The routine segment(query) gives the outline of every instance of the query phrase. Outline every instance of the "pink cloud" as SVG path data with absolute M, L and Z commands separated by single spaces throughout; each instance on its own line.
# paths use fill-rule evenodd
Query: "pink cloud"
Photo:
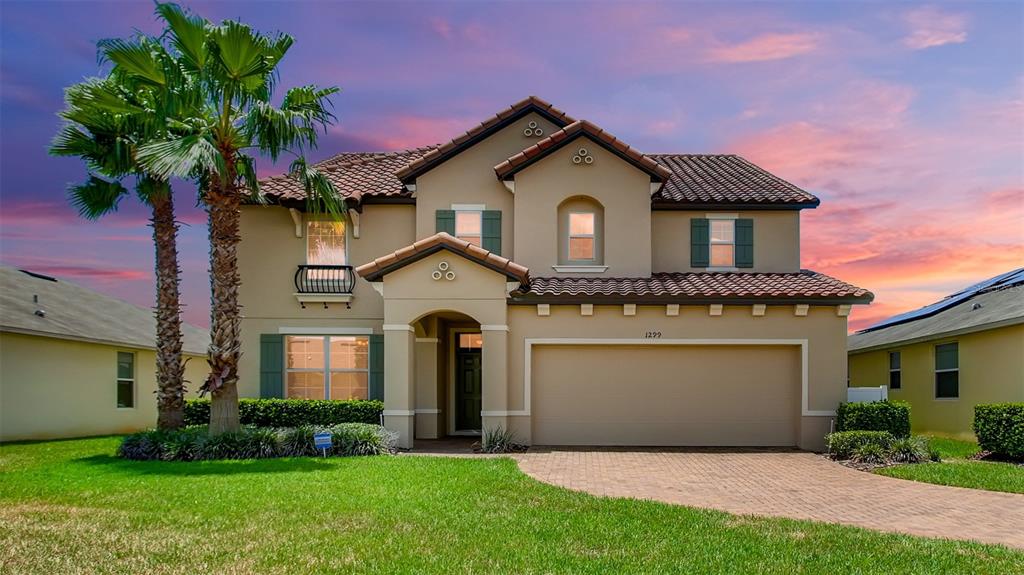
M 909 29 L 909 33 L 903 40 L 904 45 L 914 50 L 918 50 L 950 44 L 958 44 L 967 41 L 967 33 L 968 17 L 964 14 L 946 12 L 934 7 L 922 7 L 904 13 L 904 20 Z
M 767 33 L 737 44 L 716 46 L 709 49 L 706 55 L 707 60 L 712 62 L 733 63 L 760 62 L 786 59 L 812 52 L 818 48 L 821 38 L 819 34 L 813 33 Z

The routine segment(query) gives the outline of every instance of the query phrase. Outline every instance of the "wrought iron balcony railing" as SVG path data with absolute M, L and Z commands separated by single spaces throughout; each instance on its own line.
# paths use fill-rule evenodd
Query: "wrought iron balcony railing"
M 344 265 L 299 265 L 294 277 L 294 284 L 298 294 L 352 294 L 355 282 L 355 275 L 352 266 Z

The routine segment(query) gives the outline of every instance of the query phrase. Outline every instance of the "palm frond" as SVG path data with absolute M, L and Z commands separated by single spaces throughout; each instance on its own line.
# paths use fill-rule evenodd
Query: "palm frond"
M 321 172 L 308 163 L 304 156 L 299 156 L 290 164 L 289 173 L 296 177 L 303 186 L 306 194 L 307 210 L 312 213 L 325 213 L 338 220 L 343 220 L 345 216 L 345 209 L 344 200 L 331 181 Z
M 137 153 L 137 159 L 146 169 L 154 174 L 164 178 L 173 176 L 187 178 L 205 171 L 215 171 L 223 174 L 221 169 L 223 161 L 219 161 L 220 155 L 211 142 L 202 136 L 193 134 L 178 138 L 150 143 L 140 146 Z
M 143 112 L 143 108 L 130 101 L 125 93 L 114 82 L 104 79 L 91 79 L 69 87 L 65 91 L 65 101 L 69 109 L 77 109 L 90 114 L 102 113 L 113 114 L 133 114 Z M 89 122 L 81 122 L 87 125 Z
M 248 192 L 249 199 L 259 203 L 265 203 L 265 198 L 260 190 L 258 178 L 254 158 L 244 154 L 239 154 L 236 158 L 236 163 L 235 170 L 238 178 Z
M 166 180 L 149 175 L 137 178 L 135 191 L 140 201 L 150 206 L 154 198 L 171 192 L 170 183 Z
M 176 4 L 157 2 L 156 7 L 156 14 L 167 23 L 171 43 L 180 55 L 184 65 L 191 71 L 201 70 L 206 66 L 209 56 L 209 51 L 207 43 L 208 33 L 212 26 L 206 19 L 186 11 Z
M 262 77 L 272 69 L 266 57 L 267 45 L 266 39 L 254 31 L 248 26 L 236 21 L 228 20 L 213 28 L 210 34 L 214 55 L 224 75 L 229 81 L 238 83 L 249 82 L 263 82 Z
M 116 67 L 140 80 L 157 85 L 164 85 L 166 81 L 163 67 L 149 46 L 142 42 L 118 38 L 99 40 L 97 45 L 104 57 L 114 63 Z
M 91 174 L 85 183 L 70 186 L 68 190 L 70 203 L 77 209 L 80 216 L 89 219 L 96 219 L 108 213 L 116 211 L 121 198 L 129 192 L 118 180 L 108 181 Z

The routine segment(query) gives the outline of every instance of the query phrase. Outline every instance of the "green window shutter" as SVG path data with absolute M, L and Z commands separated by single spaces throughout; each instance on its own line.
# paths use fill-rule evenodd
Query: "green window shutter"
M 436 233 L 445 232 L 454 236 L 455 234 L 455 214 L 454 210 L 436 210 Z
M 260 398 L 284 398 L 284 336 L 279 334 L 261 334 L 260 339 Z
M 690 219 L 691 227 L 691 267 L 698 268 L 709 266 L 709 246 L 710 242 L 709 231 L 709 220 L 705 218 L 694 218 Z
M 500 210 L 486 210 L 482 212 L 482 247 L 496 255 L 501 255 L 501 218 L 502 214 Z
M 369 336 L 369 399 L 380 400 L 384 400 L 384 335 L 374 334 Z
M 753 219 L 736 219 L 735 224 L 735 265 L 739 268 L 749 268 L 753 267 L 754 260 L 753 237 Z

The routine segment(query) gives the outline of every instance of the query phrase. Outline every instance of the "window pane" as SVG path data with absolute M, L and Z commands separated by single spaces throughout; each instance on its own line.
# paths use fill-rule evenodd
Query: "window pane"
M 710 220 L 711 228 L 711 240 L 714 242 L 734 242 L 734 220 Z
M 368 369 L 368 337 L 331 337 L 330 348 L 330 363 L 331 369 Z
M 594 260 L 594 238 L 590 237 L 569 238 L 569 260 Z
M 936 373 L 936 398 L 958 398 L 958 371 L 952 371 L 950 372 L 944 372 Z
M 480 236 L 482 233 L 482 212 L 466 212 L 460 211 L 456 213 L 456 220 L 455 224 L 456 236 L 461 238 L 464 236 Z
M 117 407 L 122 408 L 129 408 L 134 407 L 134 394 L 133 390 L 134 384 L 132 381 L 127 381 L 119 380 L 117 383 Z
M 317 265 L 346 265 L 345 246 L 345 231 L 344 222 L 328 221 L 312 221 L 307 223 L 307 263 Z
M 324 373 L 320 372 L 288 372 L 286 382 L 286 398 L 307 399 L 325 399 L 324 392 Z
M 889 385 L 890 389 L 901 389 L 901 371 L 889 371 Z
M 711 258 L 710 265 L 713 267 L 732 267 L 734 264 L 734 246 L 730 244 L 718 245 L 713 244 L 711 247 Z
M 312 369 L 325 367 L 323 349 L 324 341 L 323 337 L 315 336 L 288 336 L 286 339 L 286 368 L 303 368 Z
M 332 372 L 331 375 L 330 399 L 335 400 L 362 399 L 368 399 L 368 372 Z
M 569 232 L 571 236 L 584 235 L 594 235 L 595 223 L 595 215 L 592 213 L 569 213 Z
M 936 370 L 949 369 L 954 369 L 958 368 L 958 343 L 941 344 L 935 347 L 935 358 Z
M 900 352 L 890 352 L 889 356 L 890 368 L 896 370 L 900 369 L 901 359 Z
M 129 352 L 117 352 L 117 379 L 134 379 L 134 354 Z
M 482 334 L 478 333 L 463 333 L 459 335 L 459 347 L 463 349 L 482 349 Z

